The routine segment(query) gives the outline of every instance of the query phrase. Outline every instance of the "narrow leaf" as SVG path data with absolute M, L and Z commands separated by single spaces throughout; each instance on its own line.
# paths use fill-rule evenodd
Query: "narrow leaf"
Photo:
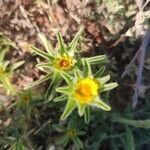
M 54 57 L 43 51 L 37 48 L 32 45 L 29 45 L 29 48 L 33 51 L 38 55 L 48 60 L 53 60 L 54 58 Z
M 72 112 L 75 108 L 76 107 L 75 102 L 73 99 L 68 99 L 65 109 L 61 117 L 61 120 L 65 120 Z
M 66 53 L 65 46 L 65 44 L 62 37 L 60 32 L 57 32 L 57 39 L 59 43 L 59 51 L 62 56 L 64 53 Z
M 112 108 L 101 100 L 97 98 L 97 99 L 94 100 L 90 105 L 97 107 L 103 109 L 101 110 L 110 111 L 111 109 Z
M 63 95 L 59 96 L 55 98 L 54 97 L 54 102 L 58 102 L 66 100 L 66 95 Z
M 85 123 L 87 123 L 88 125 L 90 118 L 90 107 L 88 105 L 85 110 L 84 115 Z
M 119 85 L 118 84 L 114 82 L 108 84 L 104 84 L 103 88 L 101 92 L 102 92 L 114 89 L 115 88 Z
M 97 64 L 106 63 L 107 61 L 107 59 L 106 55 L 98 55 L 100 56 L 95 56 L 87 58 L 82 58 L 85 59 L 86 59 L 88 63 L 90 63 L 92 65 Z
M 106 83 L 106 82 L 110 80 L 110 75 L 107 75 L 98 79 L 101 84 L 102 85 Z
M 49 73 L 50 72 L 52 68 L 52 64 L 48 63 L 40 63 L 36 65 L 37 68 L 42 71 L 46 73 Z
M 38 35 L 44 46 L 46 50 L 49 54 L 49 55 L 53 56 L 53 49 L 50 43 L 47 39 L 45 35 L 43 33 L 39 33 Z
M 100 68 L 94 75 L 95 78 L 97 78 L 101 77 L 105 70 L 105 67 L 104 66 L 100 67 Z
M 74 81 L 72 81 L 72 77 L 68 74 L 65 72 L 61 72 L 61 75 L 69 85 L 70 84 Z
M 10 70 L 12 70 L 12 71 L 16 69 L 25 63 L 25 61 L 20 61 L 18 62 L 17 62 L 10 66 Z
M 134 120 L 123 118 L 118 117 L 114 116 L 113 117 L 112 121 L 121 123 L 130 125 L 138 128 L 142 128 L 149 129 L 150 127 L 150 120 L 149 119 L 145 120 Z
M 6 54 L 9 50 L 9 47 L 8 46 L 4 46 L 6 47 L 2 49 L 1 47 L 0 52 L 0 61 L 3 61 Z
M 132 132 L 128 126 L 126 126 L 126 139 L 125 150 L 135 150 L 134 139 Z
M 52 77 L 52 73 L 49 74 L 34 82 L 24 88 L 24 90 L 26 90 L 33 87 L 38 85 L 39 84 L 48 80 Z
M 84 116 L 83 115 L 85 111 L 86 105 L 81 103 L 77 103 L 78 107 L 78 111 L 80 116 Z
M 67 95 L 71 92 L 71 88 L 67 86 L 65 87 L 60 87 L 56 88 L 56 91 L 60 93 L 67 94 Z
M 73 137 L 72 139 L 74 143 L 77 150 L 83 149 L 83 144 L 79 138 L 77 137 Z
M 67 49 L 68 49 L 68 52 L 73 55 L 74 55 L 74 52 L 76 47 L 78 43 L 78 41 L 82 32 L 83 32 L 83 26 L 81 26 L 79 30 L 69 45 Z
M 85 60 L 83 60 L 83 75 L 84 77 L 88 77 L 92 75 L 91 70 L 90 64 Z

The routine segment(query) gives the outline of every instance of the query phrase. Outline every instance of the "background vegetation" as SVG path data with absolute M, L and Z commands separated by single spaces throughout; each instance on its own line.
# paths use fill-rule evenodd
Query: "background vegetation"
M 66 0 L 62 1 L 56 0 L 24 0 L 20 1 L 16 0 L 7 1 L 0 1 L 0 6 L 1 10 L 0 15 L 0 81 L 0 109 L 0 149 L 5 150 L 40 150 L 67 149 L 118 150 L 124 149 L 127 150 L 150 150 L 150 96 L 149 92 L 150 78 L 150 61 L 149 56 L 150 44 L 150 34 L 148 30 L 150 25 L 150 5 L 149 0 L 115 0 L 87 0 L 83 1 L 75 0 Z M 56 31 L 60 30 L 65 42 L 69 43 L 73 38 L 81 25 L 84 25 L 84 31 L 78 43 L 78 47 L 81 56 L 85 57 L 90 56 L 105 55 L 109 58 L 109 62 L 105 66 L 105 70 L 104 74 L 111 74 L 111 81 L 117 81 L 119 85 L 116 89 L 103 95 L 103 99 L 108 100 L 112 108 L 111 112 L 104 112 L 98 109 L 93 110 L 89 124 L 85 124 L 84 119 L 79 117 L 75 111 L 66 121 L 60 121 L 60 116 L 64 110 L 65 102 L 59 103 L 45 102 L 45 92 L 52 80 L 42 83 L 31 90 L 23 90 L 26 86 L 44 76 L 45 73 L 36 68 L 36 64 L 44 60 L 28 49 L 25 45 L 30 44 L 44 50 L 44 49 L 37 35 L 38 32 L 43 32 L 55 48 L 59 45 L 56 39 Z M 96 72 L 101 65 L 91 68 Z M 20 91 L 16 96 L 16 90 Z M 142 68 L 142 74 L 139 72 Z M 145 53 L 145 57 L 141 56 Z

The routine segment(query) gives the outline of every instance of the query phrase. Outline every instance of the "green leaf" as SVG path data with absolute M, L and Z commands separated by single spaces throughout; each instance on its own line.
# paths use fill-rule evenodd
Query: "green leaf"
M 98 78 L 101 77 L 105 70 L 105 67 L 104 66 L 100 67 L 100 69 L 94 74 L 94 78 Z
M 24 90 L 26 90 L 33 87 L 38 85 L 39 84 L 48 80 L 52 77 L 52 73 L 51 73 L 47 74 L 47 75 L 32 83 L 24 88 Z
M 10 63 L 11 62 L 7 60 L 5 61 L 1 64 L 0 65 L 4 67 L 6 69 L 4 69 L 5 71 Z
M 57 39 L 59 43 L 59 51 L 61 55 L 66 54 L 67 54 L 65 47 L 65 44 L 62 37 L 60 32 L 57 32 Z
M 67 48 L 67 49 L 70 55 L 71 54 L 73 57 L 75 49 L 78 43 L 79 38 L 81 34 L 83 31 L 83 26 L 81 26 L 79 30 L 71 42 Z
M 90 107 L 88 105 L 85 110 L 84 115 L 85 123 L 87 123 L 88 125 L 90 118 Z
M 77 150 L 83 149 L 83 144 L 81 140 L 77 137 L 73 137 L 72 139 L 74 143 Z
M 63 126 L 59 124 L 53 124 L 53 128 L 58 132 L 64 132 L 65 130 L 64 126 Z
M 75 108 L 76 106 L 75 101 L 72 99 L 68 99 L 65 109 L 61 117 L 61 120 L 65 120 L 72 112 Z
M 49 73 L 49 71 L 52 70 L 52 64 L 50 63 L 40 63 L 35 66 L 38 68 L 38 69 L 47 73 Z M 50 70 L 44 70 L 46 69 L 46 68 Z
M 60 93 L 67 94 L 67 95 L 70 94 L 71 90 L 72 92 L 72 87 L 66 86 L 64 87 L 60 87 L 56 88 L 56 91 Z
M 51 81 L 49 86 L 45 94 L 45 99 L 49 101 L 51 101 L 54 97 L 54 96 L 56 93 L 55 88 L 56 90 L 56 88 L 62 80 L 59 72 L 55 71 L 53 74 L 52 79 L 52 81 Z
M 10 66 L 10 70 L 12 71 L 16 69 L 25 63 L 25 61 L 21 61 L 17 62 Z
M 27 150 L 27 149 L 22 143 L 20 139 L 16 144 L 16 149 L 14 150 Z
M 126 139 L 125 150 L 135 150 L 134 139 L 132 132 L 128 126 L 126 126 Z
M 110 111 L 111 109 L 111 107 L 98 98 L 96 98 L 90 105 L 100 108 L 105 111 Z
M 87 133 L 84 131 L 77 131 L 77 135 L 85 135 Z
M 2 84 L 5 90 L 6 90 L 8 95 L 11 94 L 17 93 L 16 92 L 16 90 L 11 83 L 11 79 L 10 79 L 9 75 L 5 74 L 0 76 L 0 81 Z
M 134 120 L 123 118 L 118 117 L 114 116 L 113 117 L 112 121 L 121 123 L 133 126 L 138 128 L 142 128 L 149 129 L 150 127 L 150 120 L 149 119 L 145 120 Z
M 78 107 L 78 111 L 80 116 L 84 116 L 83 115 L 85 111 L 86 105 L 81 103 L 77 103 Z
M 89 63 L 91 64 L 89 65 L 101 64 L 102 63 L 106 63 L 107 62 L 107 58 L 106 55 L 98 55 L 100 56 L 96 56 L 87 58 L 81 58 L 84 59 Z
M 1 47 L 0 52 L 0 62 L 3 61 L 6 54 L 9 50 L 9 47 L 8 46 L 4 46 L 6 47 L 2 49 Z
M 83 60 L 83 75 L 84 77 L 88 77 L 92 75 L 92 73 L 90 65 L 86 60 Z
M 54 51 L 50 43 L 47 39 L 45 35 L 43 33 L 39 33 L 38 35 L 44 46 L 46 50 L 49 54 L 49 55 L 53 56 L 53 53 Z
M 105 84 L 106 82 L 110 80 L 110 75 L 106 75 L 106 76 L 99 78 L 98 81 L 99 81 L 101 85 Z
M 57 102 L 66 100 L 66 95 L 63 95 L 59 96 L 55 98 L 54 97 L 54 102 Z
M 106 91 L 111 90 L 117 87 L 119 85 L 115 82 L 111 82 L 113 83 L 105 84 L 104 83 L 103 89 L 100 91 L 102 92 Z
M 54 57 L 43 51 L 37 48 L 32 45 L 29 44 L 29 48 L 33 51 L 38 55 L 48 60 L 53 60 L 54 58 Z
M 61 75 L 69 85 L 70 84 L 74 81 L 72 81 L 72 77 L 68 74 L 65 72 L 61 72 Z
M 68 144 L 69 140 L 68 136 L 67 135 L 63 135 L 61 136 L 56 139 L 56 143 L 59 144 L 63 144 L 61 145 L 66 146 Z
M 36 66 L 38 67 L 47 68 L 51 69 L 52 68 L 52 64 L 50 63 L 38 63 Z

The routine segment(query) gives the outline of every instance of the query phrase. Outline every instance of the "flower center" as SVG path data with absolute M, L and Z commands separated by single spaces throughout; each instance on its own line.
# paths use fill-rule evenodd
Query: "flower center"
M 68 70 L 72 68 L 74 64 L 73 62 L 73 58 L 66 56 L 62 56 L 64 57 L 57 58 L 55 62 L 56 63 L 56 67 L 60 69 L 61 70 Z
M 94 97 L 98 95 L 99 84 L 97 80 L 92 79 L 88 78 L 80 80 L 79 80 L 76 85 L 75 88 L 75 96 L 76 100 L 77 100 L 81 103 L 90 103 L 93 99 Z
M 67 135 L 72 138 L 73 137 L 75 137 L 77 135 L 76 130 L 72 129 L 71 129 L 67 131 Z
M 4 74 L 4 71 L 2 67 L 0 67 L 0 75 Z

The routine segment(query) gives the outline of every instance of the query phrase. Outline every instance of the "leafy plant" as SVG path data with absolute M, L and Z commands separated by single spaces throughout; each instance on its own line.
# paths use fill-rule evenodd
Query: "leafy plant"
M 56 142 L 57 144 L 61 144 L 65 147 L 67 146 L 70 141 L 72 141 L 74 144 L 77 150 L 78 149 L 83 149 L 83 144 L 79 137 L 80 136 L 82 136 L 86 134 L 84 131 L 80 131 L 78 128 L 77 121 L 75 118 L 73 118 L 69 120 L 67 127 L 62 126 L 64 125 L 54 124 L 53 126 L 56 130 L 57 131 L 63 134 L 57 138 Z
M 14 70 L 21 66 L 24 62 L 25 61 L 20 61 L 15 63 L 11 65 L 10 66 L 10 61 L 4 59 L 6 55 L 10 48 L 10 46 L 13 46 L 13 44 L 10 39 L 9 39 L 2 34 L 0 34 L 0 85 L 2 85 L 6 91 L 8 95 L 9 94 L 13 94 L 17 92 L 16 91 L 11 82 L 13 73 Z
M 108 75 L 100 78 L 96 77 L 97 76 L 99 75 L 96 72 L 96 76 L 93 75 L 92 74 L 91 68 L 89 63 L 85 60 L 83 64 L 83 72 L 76 70 L 74 79 L 72 81 L 72 78 L 66 74 L 64 74 L 64 78 L 66 81 L 68 85 L 67 87 L 60 87 L 56 89 L 58 93 L 59 92 L 63 94 L 63 95 L 58 98 L 58 97 L 53 101 L 59 101 L 66 100 L 66 95 L 68 96 L 66 108 L 65 108 L 64 112 L 61 117 L 62 120 L 66 119 L 77 106 L 80 117 L 84 115 L 85 119 L 85 122 L 89 123 L 90 111 L 90 107 L 88 106 L 92 106 L 97 107 L 103 109 L 101 110 L 110 111 L 111 109 L 111 107 L 104 103 L 99 96 L 99 90 L 101 94 L 102 92 L 110 90 L 116 87 L 117 87 L 117 83 L 112 83 L 106 84 L 106 83 L 110 78 L 110 76 Z
M 107 59 L 105 55 L 103 55 L 87 58 L 82 58 L 77 55 L 76 56 L 77 50 L 77 45 L 81 34 L 83 30 L 83 27 L 81 27 L 71 42 L 67 45 L 65 43 L 59 31 L 57 34 L 57 38 L 59 46 L 58 48 L 54 49 L 50 43 L 48 41 L 44 34 L 40 33 L 38 35 L 43 44 L 45 48 L 46 52 L 43 51 L 37 48 L 32 45 L 27 46 L 34 52 L 45 59 L 46 59 L 46 62 L 42 63 L 38 63 L 37 66 L 38 68 L 46 73 L 46 75 L 40 79 L 32 83 L 28 86 L 25 87 L 25 89 L 28 89 L 50 79 L 51 79 L 51 82 L 47 91 L 45 95 L 46 100 L 50 101 L 51 100 L 54 98 L 55 92 L 53 89 L 62 81 L 63 74 L 65 73 L 69 74 L 73 74 L 74 70 L 75 70 L 81 66 L 84 59 L 86 59 L 89 63 L 94 65 L 106 62 Z

